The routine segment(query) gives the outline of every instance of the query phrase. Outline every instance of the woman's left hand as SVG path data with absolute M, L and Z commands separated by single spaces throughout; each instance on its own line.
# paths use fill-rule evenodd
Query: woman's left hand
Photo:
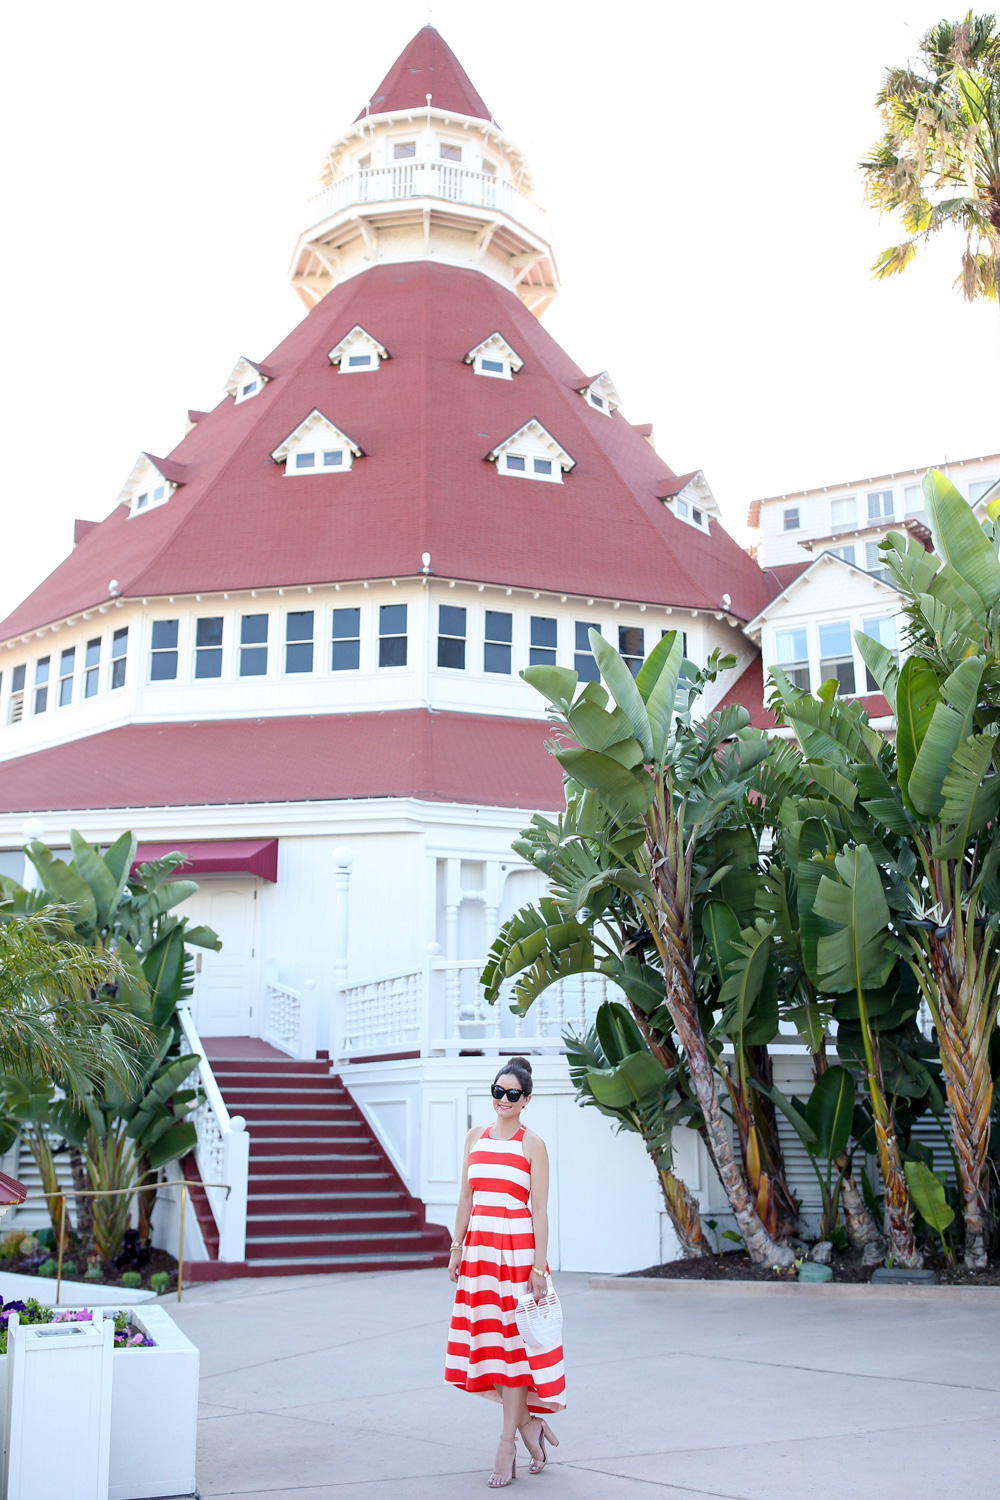
M 530 1294 L 534 1301 L 538 1302 L 548 1293 L 548 1286 L 547 1277 L 539 1275 L 532 1271 L 529 1278 L 529 1288 Z

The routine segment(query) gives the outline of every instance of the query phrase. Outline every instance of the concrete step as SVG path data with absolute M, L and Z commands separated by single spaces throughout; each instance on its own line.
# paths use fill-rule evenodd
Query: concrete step
M 246 1259 L 250 1261 L 263 1257 L 281 1259 L 304 1255 L 373 1254 L 436 1251 L 440 1244 L 420 1230 L 393 1231 L 390 1235 L 355 1231 L 329 1233 L 246 1235 Z
M 350 1233 L 367 1236 L 385 1234 L 397 1238 L 401 1232 L 423 1232 L 423 1225 L 418 1214 L 406 1208 L 380 1210 L 324 1212 L 301 1211 L 270 1214 L 261 1212 L 248 1215 L 247 1226 L 248 1238 L 280 1232 L 291 1238 L 326 1231 L 335 1236 Z
M 238 1274 L 254 1277 L 281 1275 L 304 1275 L 312 1273 L 356 1272 L 419 1269 L 446 1266 L 448 1261 L 448 1253 L 418 1252 L 412 1253 L 351 1254 L 320 1256 L 295 1256 L 282 1258 L 252 1257 L 245 1262 L 246 1269 Z

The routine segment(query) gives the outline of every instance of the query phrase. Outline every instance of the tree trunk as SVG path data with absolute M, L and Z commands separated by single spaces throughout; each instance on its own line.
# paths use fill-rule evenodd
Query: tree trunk
M 665 1207 L 681 1247 L 684 1259 L 705 1258 L 710 1252 L 704 1240 L 698 1204 L 684 1182 L 669 1169 L 664 1168 L 658 1170 Z
M 76 1232 L 85 1257 L 94 1253 L 94 1223 L 93 1198 L 79 1195 L 76 1200 Z M 69 1160 L 74 1186 L 78 1194 L 88 1191 L 92 1186 L 87 1175 L 83 1154 L 79 1147 L 71 1145 L 69 1149 Z
M 760 1149 L 761 1166 L 768 1176 L 774 1203 L 778 1236 L 788 1238 L 798 1233 L 798 1203 L 788 1184 L 780 1139 L 776 1110 L 772 1100 L 758 1090 L 754 1090 L 752 1096 L 752 1113 Z M 773 1085 L 773 1065 L 767 1046 L 758 1045 L 746 1048 L 747 1067 L 751 1078 L 769 1088 Z
M 843 1209 L 845 1228 L 849 1243 L 855 1248 L 862 1249 L 867 1245 L 881 1240 L 882 1236 L 877 1225 L 869 1212 L 863 1196 L 854 1183 L 849 1171 L 845 1171 L 842 1178 L 841 1193 L 841 1205 Z M 836 1159 L 834 1164 L 839 1172 L 844 1169 L 844 1155 Z
M 777 1243 L 763 1225 L 750 1198 L 746 1180 L 736 1160 L 720 1104 L 716 1084 L 714 1060 L 709 1051 L 698 1015 L 694 986 L 688 882 L 689 871 L 683 843 L 683 826 L 673 809 L 670 782 L 657 784 L 657 795 L 647 816 L 646 848 L 650 877 L 656 894 L 653 912 L 657 945 L 663 959 L 666 984 L 665 1000 L 684 1052 L 694 1093 L 703 1115 L 710 1152 L 752 1261 L 767 1267 L 785 1267 L 794 1264 L 793 1251 Z

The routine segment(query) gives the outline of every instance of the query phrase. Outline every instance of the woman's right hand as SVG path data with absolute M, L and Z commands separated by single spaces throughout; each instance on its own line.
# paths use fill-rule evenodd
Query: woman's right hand
M 462 1254 L 461 1250 L 453 1250 L 451 1253 L 448 1266 L 448 1273 L 449 1277 L 452 1281 L 458 1283 Z

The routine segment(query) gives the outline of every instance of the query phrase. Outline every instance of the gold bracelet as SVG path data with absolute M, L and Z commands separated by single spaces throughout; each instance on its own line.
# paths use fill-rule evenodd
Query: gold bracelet
M 544 1277 L 546 1273 L 545 1273 L 544 1269 L 539 1269 L 538 1267 L 532 1266 L 532 1272 L 540 1277 Z
M 452 1252 L 457 1250 L 461 1250 L 463 1247 L 462 1243 L 457 1241 L 452 1241 L 450 1248 Z

